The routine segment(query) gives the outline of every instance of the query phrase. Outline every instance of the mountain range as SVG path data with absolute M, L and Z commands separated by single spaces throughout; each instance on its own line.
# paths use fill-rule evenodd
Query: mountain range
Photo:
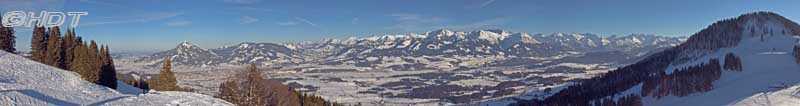
M 620 52 L 630 56 L 642 56 L 664 48 L 675 46 L 684 41 L 685 37 L 675 37 L 659 36 L 648 34 L 634 34 L 623 36 L 604 36 L 588 33 L 569 33 L 533 34 L 500 30 L 480 30 L 468 32 L 461 32 L 442 29 L 418 34 L 414 33 L 399 35 L 391 35 L 364 37 L 360 38 L 353 37 L 345 39 L 328 39 L 312 42 L 279 44 L 246 42 L 234 45 L 211 49 L 201 48 L 189 42 L 182 42 L 175 48 L 139 58 L 136 62 L 144 62 L 152 64 L 159 64 L 164 57 L 171 57 L 176 65 L 207 66 L 226 64 L 247 64 L 252 63 L 265 65 L 274 64 L 302 64 L 307 63 L 336 65 L 347 64 L 362 66 L 376 66 L 374 60 L 380 60 L 386 57 L 402 57 L 408 63 L 420 62 L 409 57 L 426 57 L 428 61 L 433 58 L 462 60 L 466 58 L 500 57 L 505 58 L 537 58 L 558 57 L 567 54 L 580 54 L 598 52 Z

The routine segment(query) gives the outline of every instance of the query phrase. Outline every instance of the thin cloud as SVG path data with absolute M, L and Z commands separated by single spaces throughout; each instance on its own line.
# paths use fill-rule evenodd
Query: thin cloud
M 433 16 L 425 16 L 417 14 L 401 13 L 397 13 L 393 14 L 386 15 L 391 17 L 395 20 L 395 24 L 394 24 L 384 28 L 386 29 L 395 30 L 407 31 L 411 31 L 423 29 L 428 29 L 433 27 L 430 26 L 439 26 L 447 21 L 447 19 L 441 17 Z
M 317 24 L 315 24 L 312 22 L 306 19 L 298 17 L 293 17 L 297 20 L 300 21 L 312 26 L 317 27 Z
M 250 7 L 235 7 L 232 9 L 239 10 L 251 11 L 262 12 L 273 12 L 276 10 L 264 8 Z
M 122 5 L 115 3 L 106 2 L 95 0 L 79 0 L 80 2 L 90 4 L 97 5 L 101 5 L 111 7 L 124 8 L 128 9 L 132 9 L 139 10 L 139 9 L 134 8 L 123 5 Z
M 481 4 L 480 7 L 480 8 L 484 8 L 484 7 L 488 6 L 496 1 L 497 0 L 487 0 L 487 1 Z
M 286 22 L 281 22 L 275 23 L 282 26 L 293 26 L 299 24 L 297 22 L 293 21 L 288 21 Z
M 351 21 L 351 24 L 359 24 L 357 23 L 361 20 L 357 17 L 355 19 L 354 17 Z
M 514 19 L 510 18 L 512 17 L 495 17 L 497 18 L 493 18 L 481 21 L 460 25 L 444 26 L 439 28 L 445 28 L 459 30 L 475 30 L 484 28 L 488 28 L 503 27 Z
M 241 16 L 240 23 L 241 24 L 248 24 L 256 22 L 260 21 L 259 20 L 259 19 L 249 16 L 243 16 L 242 18 Z
M 252 4 L 260 2 L 262 0 L 223 0 L 223 2 L 237 4 Z
M 189 21 L 185 21 L 181 20 L 183 21 L 174 21 L 166 23 L 167 26 L 186 26 L 191 24 L 193 22 Z
M 155 13 L 143 14 L 132 16 L 125 16 L 121 18 L 119 17 L 109 17 L 109 19 L 114 19 L 111 21 L 95 22 L 91 22 L 84 24 L 79 24 L 82 26 L 93 26 L 100 25 L 113 24 L 134 23 L 140 23 L 154 21 L 166 19 L 176 17 L 181 15 L 184 13 L 165 12 L 167 13 Z
M 61 10 L 66 3 L 66 0 L 0 0 L 0 10 L 6 11 L 9 10 Z

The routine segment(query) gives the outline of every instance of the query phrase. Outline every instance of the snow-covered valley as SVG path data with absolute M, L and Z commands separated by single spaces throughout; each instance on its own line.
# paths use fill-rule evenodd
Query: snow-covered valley
M 328 39 L 316 42 L 280 44 L 247 42 L 213 49 L 203 49 L 189 42 L 182 42 L 173 49 L 145 56 L 137 57 L 123 56 L 116 59 L 118 71 L 125 76 L 149 76 L 157 74 L 162 57 L 170 57 L 176 61 L 175 71 L 180 85 L 208 95 L 217 95 L 219 83 L 236 71 L 244 70 L 243 63 L 254 63 L 263 65 L 264 75 L 305 93 L 319 95 L 331 101 L 347 104 L 395 104 L 399 105 L 476 104 L 497 100 L 509 100 L 513 97 L 540 98 L 571 82 L 600 75 L 617 67 L 627 65 L 664 48 L 674 46 L 683 41 L 684 37 L 669 37 L 641 34 L 634 34 L 622 36 L 604 36 L 588 33 L 567 33 L 537 34 L 517 33 L 501 30 L 482 30 L 467 32 L 460 32 L 443 29 L 417 34 L 377 36 L 360 38 L 336 39 Z

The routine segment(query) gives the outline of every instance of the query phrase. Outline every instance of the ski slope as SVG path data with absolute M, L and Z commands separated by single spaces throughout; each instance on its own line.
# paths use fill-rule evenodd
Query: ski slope
M 77 73 L 59 69 L 30 60 L 20 56 L 0 51 L 0 105 L 4 106 L 17 105 L 37 105 L 35 106 L 50 105 L 70 106 L 79 105 L 112 105 L 116 106 L 120 105 L 125 106 L 158 105 L 195 105 L 222 106 L 233 105 L 223 100 L 214 98 L 210 96 L 193 93 L 183 92 L 152 92 L 145 94 L 141 94 L 139 90 L 128 85 L 120 84 L 119 91 L 95 84 L 81 79 Z

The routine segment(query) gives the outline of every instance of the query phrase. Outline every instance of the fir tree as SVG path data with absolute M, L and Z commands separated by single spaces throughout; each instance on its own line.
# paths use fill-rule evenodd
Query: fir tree
M 99 52 L 97 44 L 94 40 L 91 40 L 87 52 L 90 54 L 88 54 L 91 66 L 90 64 L 90 66 L 99 73 L 101 66 L 102 61 L 101 60 L 99 56 Z
M 61 42 L 60 31 L 58 27 L 54 27 L 49 29 L 48 34 L 49 35 L 46 48 L 45 60 L 42 62 L 44 63 L 54 67 L 58 67 L 61 68 L 65 67 L 62 62 L 63 62 L 63 58 L 62 53 L 63 55 L 63 49 L 61 49 Z
M 10 53 L 16 53 L 15 45 L 15 41 L 14 30 L 12 27 L 5 27 L 0 21 L 0 50 L 6 51 Z M 2 16 L 0 16 L 0 19 L 2 19 Z
M 160 72 L 158 76 L 154 79 L 150 79 L 149 84 L 153 85 L 149 87 L 153 89 L 161 91 L 177 91 L 182 90 L 177 86 L 177 82 L 176 78 L 171 70 L 171 60 L 169 57 L 165 57 L 163 64 L 163 67 Z
M 101 60 L 102 62 L 100 74 L 100 80 L 99 84 L 102 85 L 106 86 L 110 88 L 115 89 L 117 88 L 117 83 L 116 72 L 113 61 L 109 53 L 109 50 L 107 46 L 105 46 L 101 48 L 100 53 Z
M 31 58 L 36 61 L 43 62 L 45 62 L 42 60 L 45 60 L 46 56 L 46 52 L 48 35 L 47 35 L 44 27 L 36 26 L 38 27 L 34 28 L 31 40 L 31 53 L 32 57 Z
M 75 34 L 74 33 L 74 29 L 69 29 L 62 40 L 62 48 L 64 52 L 63 57 L 63 65 L 65 66 L 64 69 L 67 70 L 71 70 L 70 68 L 74 55 L 74 50 L 77 45 L 78 42 Z
M 97 61 L 91 59 L 91 50 L 83 44 L 82 43 L 78 45 L 74 51 L 75 56 L 72 62 L 70 69 L 71 69 L 81 75 L 81 78 L 90 82 L 97 83 L 99 79 L 97 71 L 98 71 L 93 64 L 93 61 Z

